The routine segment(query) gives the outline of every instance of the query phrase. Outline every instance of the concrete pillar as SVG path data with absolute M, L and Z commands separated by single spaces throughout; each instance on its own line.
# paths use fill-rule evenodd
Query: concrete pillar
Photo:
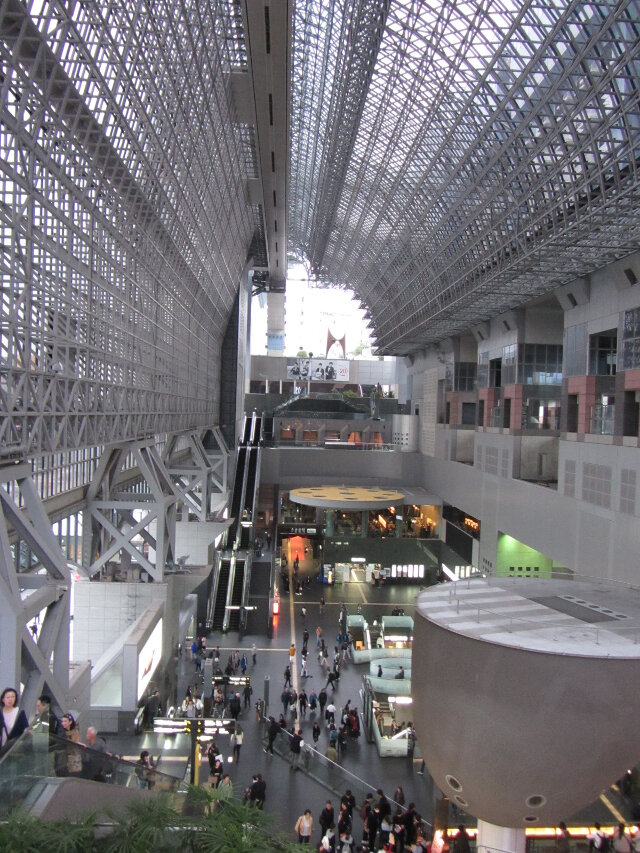
M 331 509 L 327 509 L 325 513 L 325 537 L 333 537 L 334 533 L 335 510 Z
M 272 356 L 282 356 L 284 352 L 285 328 L 285 293 L 269 292 L 267 296 L 267 355 Z
M 361 513 L 361 537 L 366 538 L 368 533 L 368 529 L 369 511 L 364 509 Z
M 478 853 L 493 853 L 493 851 L 501 851 L 501 853 L 525 853 L 526 843 L 525 828 L 513 828 L 497 826 L 478 819 L 477 828 L 478 833 L 476 847 Z

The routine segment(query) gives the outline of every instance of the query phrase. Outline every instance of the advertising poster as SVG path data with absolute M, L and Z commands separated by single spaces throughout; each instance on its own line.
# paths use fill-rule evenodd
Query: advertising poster
M 140 652 L 138 657 L 137 690 L 137 696 L 138 700 L 142 697 L 160 661 L 162 652 L 162 634 L 163 620 L 160 619 Z
M 300 381 L 349 382 L 349 360 L 344 360 L 313 358 L 297 358 L 291 362 L 287 364 L 287 378 Z

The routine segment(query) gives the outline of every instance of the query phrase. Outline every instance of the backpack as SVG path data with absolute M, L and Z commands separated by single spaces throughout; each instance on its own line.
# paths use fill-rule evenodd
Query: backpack
M 609 836 L 599 830 L 597 833 L 597 838 L 599 838 L 599 843 L 596 847 L 596 839 L 590 841 L 589 848 L 592 851 L 597 851 L 597 853 L 610 853 L 611 849 L 611 840 Z

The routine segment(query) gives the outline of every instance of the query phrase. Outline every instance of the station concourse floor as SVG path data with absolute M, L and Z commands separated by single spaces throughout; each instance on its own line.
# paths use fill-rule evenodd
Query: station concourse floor
M 228 755 L 223 752 L 226 766 L 238 795 L 249 785 L 253 774 L 260 771 L 267 784 L 265 811 L 274 815 L 277 826 L 293 839 L 293 827 L 299 815 L 309 807 L 314 817 L 314 841 L 320 841 L 317 819 L 328 798 L 338 811 L 339 798 L 302 771 L 293 772 L 283 757 L 264 754 L 254 708 L 256 700 L 264 697 L 265 677 L 269 676 L 269 707 L 267 712 L 277 719 L 282 711 L 281 695 L 284 684 L 284 671 L 289 662 L 289 645 L 294 640 L 297 651 L 297 671 L 292 675 L 295 689 L 318 690 L 327 683 L 316 654 L 316 628 L 319 624 L 331 653 L 335 644 L 341 603 L 345 603 L 350 613 L 356 613 L 359 604 L 367 621 L 389 612 L 396 607 L 403 607 L 409 616 L 412 612 L 414 598 L 420 588 L 416 585 L 389 585 L 378 587 L 363 583 L 328 586 L 313 580 L 303 586 L 302 595 L 282 593 L 280 609 L 271 640 L 264 634 L 247 634 L 240 642 L 237 633 L 212 633 L 207 636 L 207 649 L 220 648 L 220 665 L 224 670 L 230 653 L 237 649 L 246 653 L 253 692 L 251 708 L 244 710 L 239 719 L 245 734 L 239 764 L 228 763 Z M 433 811 L 433 784 L 428 772 L 419 776 L 421 760 L 417 758 L 379 758 L 375 743 L 368 743 L 363 732 L 358 739 L 350 739 L 340 764 L 375 789 L 380 787 L 391 800 L 398 784 L 402 786 L 407 804 L 413 802 L 424 819 L 431 823 Z M 361 677 L 370 670 L 367 664 L 355 664 L 350 661 L 343 665 L 334 700 L 338 711 L 348 700 L 361 711 Z M 197 683 L 201 694 L 200 680 L 196 675 L 190 652 L 185 649 L 179 661 L 178 698 L 183 699 L 188 685 Z M 300 652 L 305 624 L 309 632 L 308 678 L 300 678 Z M 305 742 L 312 743 L 311 730 L 313 723 L 319 716 L 319 711 L 299 721 Z M 323 754 L 328 744 L 327 728 L 321 719 L 322 732 L 318 746 Z M 360 842 L 362 826 L 357 814 L 354 821 L 354 840 Z M 208 764 L 205 759 L 201 767 L 200 784 L 208 784 Z M 306 564 L 310 559 L 300 560 L 300 577 L 304 580 Z M 251 650 L 254 642 L 257 648 L 257 663 L 252 665 Z M 319 599 L 325 597 L 324 613 L 320 613 Z M 409 721 L 412 715 L 409 708 L 402 719 Z M 302 614 L 303 607 L 307 610 L 306 621 Z M 351 785 L 347 782 L 342 793 Z

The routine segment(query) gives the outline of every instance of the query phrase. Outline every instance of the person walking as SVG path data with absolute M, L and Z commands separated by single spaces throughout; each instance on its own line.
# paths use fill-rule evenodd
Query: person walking
M 327 800 L 325 805 L 319 817 L 319 823 L 322 835 L 323 837 L 330 830 L 335 829 L 335 813 L 331 801 Z
M 314 689 L 312 688 L 308 696 L 309 711 L 315 712 L 318 704 L 318 698 L 316 693 Z
M 470 853 L 470 845 L 469 836 L 464 825 L 459 825 L 458 830 L 453 843 L 453 853 Z M 396 802 L 399 802 L 395 796 Z M 625 853 L 629 853 L 629 851 L 625 851 Z M 568 853 L 568 847 L 566 852 Z
M 233 752 L 233 758 L 236 764 L 238 763 L 244 735 L 240 722 L 236 722 L 235 728 L 230 737 L 230 742 Z
M 257 647 L 255 643 L 253 643 L 252 648 L 252 661 L 254 666 L 256 665 L 257 661 Z
M 613 853 L 633 853 L 633 845 L 630 836 L 625 833 L 625 823 L 619 823 L 614 833 L 612 840 Z
M 240 693 L 234 693 L 229 701 L 229 709 L 230 713 L 234 720 L 238 720 L 237 719 L 241 712 L 242 708 L 240 700 Z
M 335 722 L 336 706 L 331 701 L 326 707 L 325 714 L 325 718 L 329 726 L 333 725 Z
M 295 831 L 298 837 L 299 844 L 309 844 L 312 831 L 313 831 L 313 818 L 311 814 L 311 810 L 307 808 L 304 813 L 304 814 L 299 817 L 295 825 Z
M 313 725 L 312 732 L 312 736 L 314 745 L 318 743 L 321 731 L 320 724 L 316 721 Z
M 328 698 L 327 693 L 324 687 L 320 691 L 318 697 L 318 701 L 320 708 L 320 713 L 323 718 L 324 716 L 324 710 L 327 703 Z
M 291 770 L 297 771 L 302 747 L 303 743 L 301 730 L 297 730 L 291 738 L 290 744 L 291 762 Z
M 281 695 L 281 699 L 283 707 L 283 714 L 286 718 L 286 716 L 290 702 L 291 696 L 291 691 L 285 687 Z
M 264 748 L 264 752 L 273 755 L 273 746 L 276 736 L 280 733 L 281 729 L 279 725 L 273 716 L 269 716 L 268 739 L 268 743 L 266 748 Z
M 266 796 L 266 784 L 262 777 L 262 773 L 258 773 L 253 776 L 251 785 L 249 789 L 249 802 L 257 808 L 262 810 L 263 808 Z
M 291 666 L 287 665 L 284 672 L 284 687 L 292 687 L 291 672 Z

